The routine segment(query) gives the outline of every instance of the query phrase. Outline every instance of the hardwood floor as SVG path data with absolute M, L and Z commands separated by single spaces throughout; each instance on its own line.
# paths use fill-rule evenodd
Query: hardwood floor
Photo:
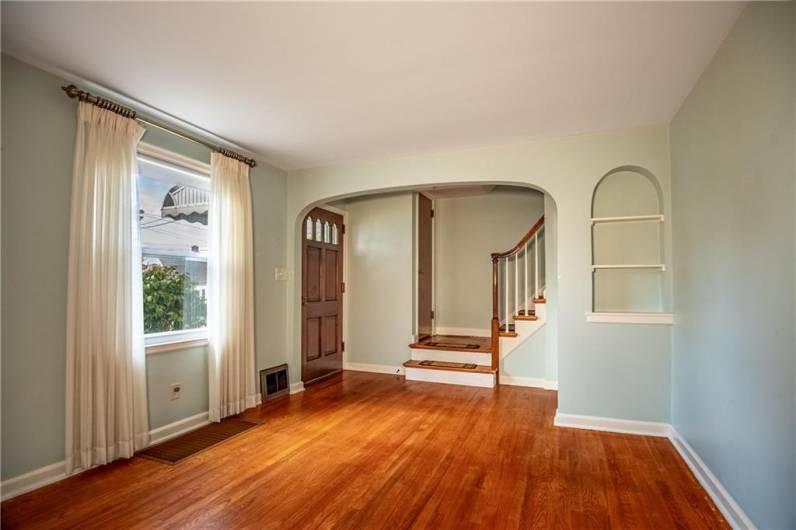
M 575 528 L 729 528 L 668 440 L 552 427 L 557 393 L 534 389 L 503 386 L 498 390 L 404 381 L 396 376 L 345 372 L 295 395 L 246 412 L 243 417 L 264 423 L 233 439 L 174 466 L 138 458 L 95 469 L 1 504 L 2 528 L 170 528 L 188 526 L 196 528 Z

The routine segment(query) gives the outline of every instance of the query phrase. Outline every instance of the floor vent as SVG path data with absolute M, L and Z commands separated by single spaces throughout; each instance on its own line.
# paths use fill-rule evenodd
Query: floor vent
M 260 382 L 262 398 L 262 402 L 264 402 L 289 393 L 288 364 L 283 364 L 275 367 L 265 369 L 260 371 Z

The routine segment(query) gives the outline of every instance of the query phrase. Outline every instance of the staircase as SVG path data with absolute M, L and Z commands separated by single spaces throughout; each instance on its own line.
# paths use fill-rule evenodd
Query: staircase
M 541 217 L 517 244 L 508 251 L 491 254 L 492 266 L 492 317 L 489 337 L 479 337 L 448 335 L 434 335 L 410 345 L 411 359 L 404 363 L 407 380 L 494 388 L 498 384 L 500 361 L 544 326 L 546 317 L 544 251 L 543 238 L 545 217 Z

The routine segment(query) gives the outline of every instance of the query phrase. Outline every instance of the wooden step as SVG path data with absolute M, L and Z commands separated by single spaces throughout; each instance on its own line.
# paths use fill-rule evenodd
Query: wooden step
M 538 320 L 538 318 L 532 311 L 528 312 L 532 314 L 530 314 L 525 315 L 525 311 L 521 311 L 517 314 L 513 316 L 514 320 L 529 321 L 534 321 Z
M 491 353 L 491 340 L 487 337 L 461 336 L 454 335 L 435 335 L 409 345 L 413 349 L 421 349 L 447 351 L 457 351 L 477 353 Z
M 534 304 L 542 304 L 546 303 L 546 299 L 542 297 L 538 297 L 540 298 L 534 298 L 533 301 Z
M 518 333 L 516 332 L 514 324 L 509 324 L 507 330 L 505 324 L 499 327 L 499 337 L 517 337 Z
M 423 364 L 423 361 L 414 360 L 404 362 L 406 380 L 429 383 L 436 383 L 491 388 L 495 387 L 497 383 L 497 373 L 489 366 L 474 364 L 464 367 L 462 363 L 450 363 L 435 361 L 435 365 Z
M 403 363 L 403 367 L 410 368 L 429 369 L 433 370 L 452 371 L 487 374 L 493 374 L 496 372 L 490 366 L 478 365 L 469 365 L 475 367 L 469 368 L 456 365 L 462 365 L 465 363 L 455 363 L 436 361 L 431 361 L 437 364 L 430 365 L 428 364 L 421 364 L 425 361 L 410 360 Z

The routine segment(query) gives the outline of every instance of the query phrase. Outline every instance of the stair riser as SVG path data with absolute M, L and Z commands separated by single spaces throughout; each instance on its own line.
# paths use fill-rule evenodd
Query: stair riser
M 495 386 L 495 378 L 493 374 L 476 373 L 444 370 L 428 369 L 423 369 L 407 367 L 405 375 L 406 380 L 458 385 L 492 388 Z
M 491 366 L 491 353 L 479 353 L 464 351 L 448 351 L 444 350 L 414 349 L 411 349 L 411 359 L 420 361 L 427 360 L 433 360 L 449 362 L 468 363 Z

